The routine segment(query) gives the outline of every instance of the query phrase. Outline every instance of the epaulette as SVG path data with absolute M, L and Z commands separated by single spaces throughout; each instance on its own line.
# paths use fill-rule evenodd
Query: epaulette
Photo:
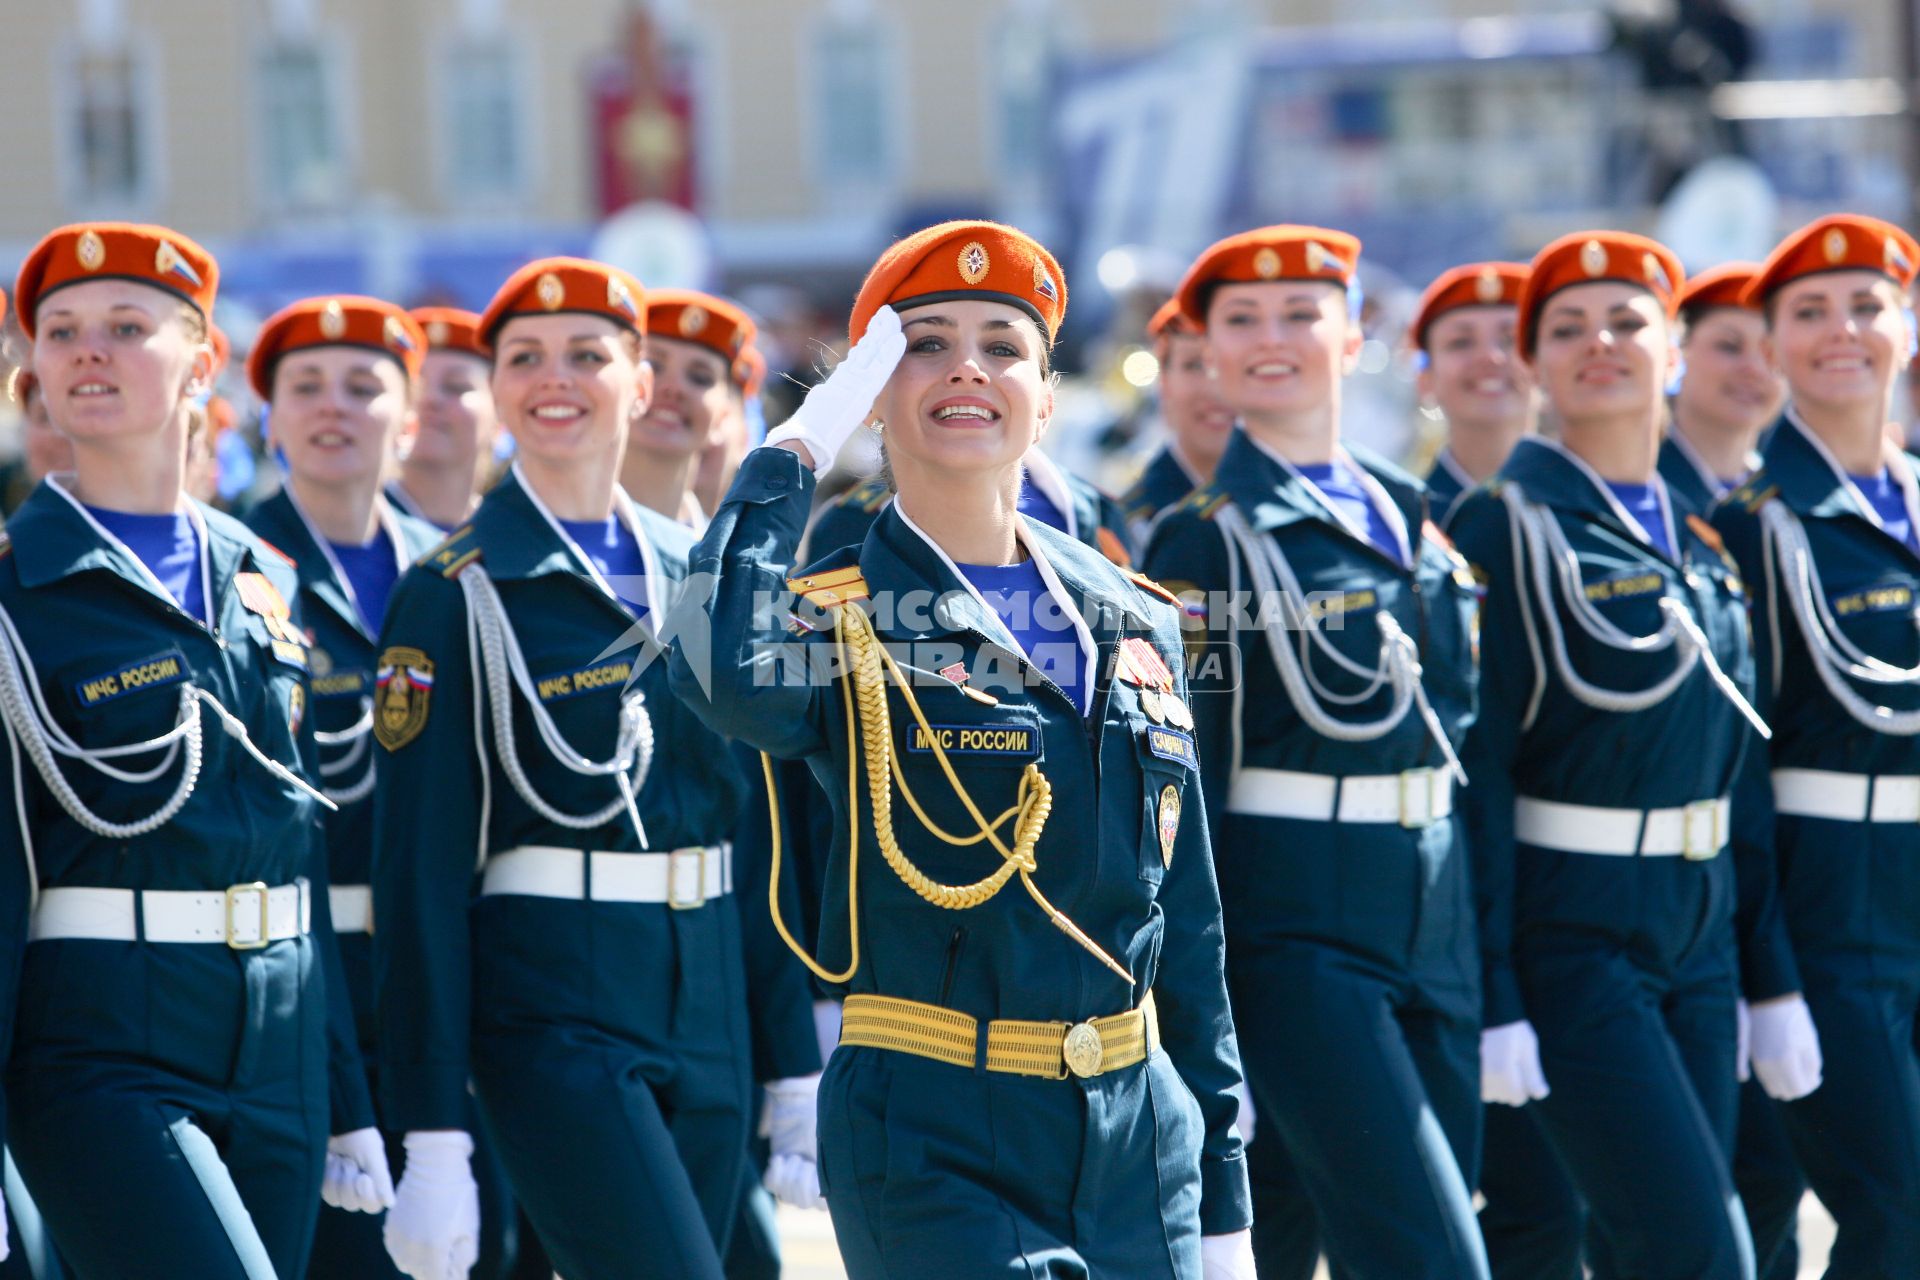
M 1155 580 L 1142 573 L 1131 570 L 1123 570 L 1124 575 L 1137 586 L 1149 593 L 1177 606 L 1182 604 L 1179 596 Z
M 868 514 L 877 513 L 892 495 L 892 491 L 882 479 L 876 476 L 857 483 L 838 498 L 835 505 L 842 506 L 856 506 Z
M 266 539 L 255 534 L 259 542 L 289 567 L 297 569 L 298 565 L 294 558 Z
M 1203 519 L 1211 520 L 1229 499 L 1226 493 L 1209 485 L 1197 488 L 1189 493 L 1182 501 L 1178 509 L 1195 512 Z
M 870 592 L 858 564 L 841 568 L 795 576 L 787 579 L 788 588 L 817 607 L 827 609 L 840 604 L 867 598 Z
M 1427 519 L 1422 523 L 1421 534 L 1423 539 L 1430 542 L 1443 552 L 1450 562 L 1454 579 L 1458 585 L 1469 588 L 1476 587 L 1476 582 L 1471 567 L 1450 538 L 1433 520 Z
M 473 526 L 469 524 L 458 528 L 416 562 L 420 566 L 429 568 L 449 579 L 456 577 L 461 570 L 481 557 L 481 548 L 472 541 Z
M 1779 492 L 1778 485 L 1769 485 L 1758 490 L 1754 484 L 1750 483 L 1736 490 L 1728 497 L 1727 501 L 1740 503 L 1749 514 L 1757 514 L 1759 510 Z

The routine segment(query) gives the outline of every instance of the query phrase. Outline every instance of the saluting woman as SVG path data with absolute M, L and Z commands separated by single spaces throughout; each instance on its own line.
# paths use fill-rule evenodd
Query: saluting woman
M 821 1182 L 853 1277 L 1027 1275 L 1249 1277 L 1247 1188 L 1233 1122 L 1238 1063 L 1222 977 L 1219 914 L 1191 737 L 1163 722 L 1166 707 L 1185 698 L 1174 610 L 1146 584 L 1018 508 L 1023 463 L 1051 417 L 1049 349 L 1067 298 L 1055 260 L 1021 232 L 986 222 L 935 226 L 899 241 L 876 262 L 852 310 L 849 357 L 747 461 L 692 560 L 713 588 L 685 600 L 673 654 L 674 685 L 716 729 L 784 757 L 806 759 L 835 806 L 822 945 L 837 969 L 811 961 L 817 975 L 846 989 L 844 1028 L 821 1087 Z M 870 415 L 880 427 L 897 493 L 859 543 L 790 578 L 801 629 L 793 638 L 763 600 L 787 589 L 818 469 Z
M 333 1202 L 387 1177 L 345 1002 L 330 1021 L 325 994 L 341 977 L 331 929 L 309 706 L 308 651 L 288 561 L 241 525 L 182 496 L 187 427 L 213 366 L 207 326 L 218 283 L 214 258 L 166 227 L 95 222 L 56 229 L 27 256 L 15 291 L 50 421 L 74 443 L 75 472 L 49 478 L 13 517 L 0 567 L 0 679 L 14 820 L 0 825 L 0 909 L 6 920 L 0 995 L 13 1030 L 6 1091 L 9 1146 L 70 1269 L 82 1278 L 303 1275 L 322 1192 Z
M 717 1278 L 746 1146 L 750 1082 L 739 926 L 727 843 L 744 791 L 721 743 L 667 689 L 659 636 L 666 605 L 686 576 L 691 533 L 637 504 L 615 483 L 629 431 L 646 411 L 653 380 L 643 357 L 645 301 L 639 281 L 602 263 L 546 258 L 511 276 L 481 318 L 480 337 L 493 350 L 493 396 L 518 445 L 518 461 L 469 522 L 404 576 L 389 607 L 375 679 L 374 735 L 383 748 L 375 790 L 374 942 L 382 1085 L 391 1125 L 406 1133 L 406 1165 L 386 1234 L 396 1263 L 419 1280 L 472 1260 L 476 1206 L 469 1162 L 467 1079 L 518 1198 L 558 1271 L 573 1280 L 642 1276 Z M 775 1151 L 811 1161 L 808 1125 Z
M 1274 225 L 1224 239 L 1198 257 L 1178 289 L 1183 313 L 1206 332 L 1208 366 L 1239 423 L 1212 481 L 1159 521 L 1146 556 L 1147 571 L 1174 590 L 1204 593 L 1206 622 L 1189 634 L 1202 695 L 1194 711 L 1227 913 L 1228 974 L 1261 1132 L 1250 1157 L 1259 1198 L 1265 1155 L 1304 1183 L 1335 1266 L 1350 1275 L 1408 1280 L 1485 1276 L 1487 1267 L 1468 1192 L 1478 1167 L 1479 1100 L 1474 1068 L 1478 999 L 1469 881 L 1453 815 L 1457 744 L 1472 710 L 1474 590 L 1430 516 L 1420 482 L 1341 441 L 1341 384 L 1361 345 L 1355 278 L 1360 242 L 1338 230 Z M 1275 1275 L 1312 1271 L 1294 1224 L 1302 1209 L 1271 1197 L 1286 1233 L 1256 1232 Z
M 1749 1236 L 1730 1181 L 1728 1158 L 1736 1114 L 1735 869 L 1727 851 L 1728 798 L 1747 739 L 1764 730 L 1746 696 L 1752 666 L 1739 581 L 1707 523 L 1675 504 L 1656 469 L 1682 267 L 1662 245 L 1626 233 L 1590 232 L 1562 238 L 1539 252 L 1518 301 L 1518 342 L 1562 428 L 1561 441 L 1522 440 L 1491 486 L 1468 496 L 1451 529 L 1486 590 L 1480 712 L 1466 751 L 1468 829 L 1480 878 L 1486 1010 L 1481 1059 L 1487 1093 L 1528 1097 L 1590 1207 L 1597 1274 L 1703 1279 L 1752 1276 Z M 1780 963 L 1779 930 L 1753 927 L 1741 941 L 1753 964 Z
M 1775 731 L 1770 753 L 1758 753 L 1735 807 L 1735 842 L 1779 889 L 1779 904 L 1805 990 L 1805 1004 L 1787 995 L 1798 985 L 1790 967 L 1749 972 L 1754 1075 L 1776 1099 L 1795 1099 L 1780 1108 L 1805 1174 L 1839 1225 L 1827 1275 L 1843 1280 L 1910 1273 L 1920 1252 L 1920 835 L 1920 648 L 1914 604 L 1920 585 L 1920 510 L 1915 460 L 1884 440 L 1895 388 L 1914 353 L 1915 323 L 1908 302 L 1920 249 L 1906 231 L 1872 218 L 1839 214 L 1805 226 L 1778 246 L 1743 297 L 1764 310 L 1768 354 L 1789 385 L 1788 409 L 1762 447 L 1762 469 L 1720 507 L 1714 518 L 1751 589 L 1760 703 Z

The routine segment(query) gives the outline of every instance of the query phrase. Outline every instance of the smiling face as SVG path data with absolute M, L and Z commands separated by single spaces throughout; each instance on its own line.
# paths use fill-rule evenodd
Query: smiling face
M 97 280 L 63 287 L 41 301 L 36 314 L 38 336 L 33 348 L 33 366 L 48 417 L 56 429 L 82 447 L 159 434 L 177 422 L 191 397 L 203 387 L 211 372 L 212 350 L 205 338 L 204 320 L 173 295 L 129 280 Z
M 1451 426 L 1501 428 L 1522 424 L 1533 414 L 1534 386 L 1532 371 L 1518 359 L 1515 345 L 1517 310 L 1510 306 L 1458 307 L 1439 316 L 1427 328 L 1425 349 L 1428 360 L 1417 381 L 1420 394 L 1433 400 Z
M 1698 316 L 1688 327 L 1681 345 L 1686 367 L 1675 400 L 1677 414 L 1683 422 L 1698 420 L 1718 424 L 1747 433 L 1756 433 L 1777 415 L 1785 388 L 1768 364 L 1764 353 L 1765 321 L 1758 312 L 1732 307 L 1715 307 Z
M 1037 326 L 1025 312 L 1004 302 L 964 299 L 917 307 L 902 314 L 906 351 L 875 404 L 897 479 L 920 470 L 978 472 L 1011 467 L 1038 441 L 1053 410 L 1053 395 L 1044 363 L 1046 348 Z
M 1858 411 L 1885 414 L 1895 381 L 1908 365 L 1912 323 L 1904 311 L 1905 301 L 1897 284 L 1875 272 L 1860 270 L 1818 274 L 1789 282 L 1770 299 L 1767 344 L 1772 361 L 1785 378 L 1796 403 L 1832 412 Z
M 1218 286 L 1207 307 L 1207 358 L 1221 399 L 1237 413 L 1250 418 L 1280 419 L 1322 410 L 1333 402 L 1337 385 L 1357 359 L 1362 336 L 1359 326 L 1349 320 L 1346 291 L 1339 284 L 1313 281 L 1280 281 L 1269 283 L 1229 283 Z
M 592 315 L 559 313 L 513 317 L 496 335 L 492 389 L 501 420 L 525 456 L 536 464 L 568 468 L 584 465 L 617 465 L 631 421 L 646 410 L 652 387 L 652 372 L 638 357 L 636 336 L 607 319 Z
M 1532 367 L 1545 396 L 1564 422 L 1571 424 L 1626 415 L 1657 414 L 1674 355 L 1668 323 L 1660 301 L 1648 290 L 1621 281 L 1601 281 L 1567 287 L 1547 299 L 1539 318 Z
M 300 348 L 285 354 L 274 367 L 270 427 L 275 442 L 284 451 L 290 473 L 305 484 L 370 491 L 378 487 L 396 441 L 412 413 L 406 373 L 395 360 L 358 348 L 343 346 Z
M 1235 420 L 1232 410 L 1219 395 L 1214 379 L 1208 374 L 1205 357 L 1206 339 L 1196 335 L 1172 334 L 1165 339 L 1160 374 L 1160 405 L 1166 423 L 1181 452 L 1192 464 L 1208 470 L 1217 464 L 1228 443 Z
M 710 443 L 729 412 L 733 400 L 728 363 L 710 347 L 677 339 L 649 336 L 646 353 L 654 371 L 654 395 L 647 411 L 630 434 L 628 448 L 678 460 L 691 457 Z
M 483 451 L 490 451 L 499 428 L 487 363 L 481 358 L 458 351 L 438 350 L 425 355 L 418 398 L 418 427 L 408 446 L 408 461 L 424 466 L 463 470 L 472 469 Z

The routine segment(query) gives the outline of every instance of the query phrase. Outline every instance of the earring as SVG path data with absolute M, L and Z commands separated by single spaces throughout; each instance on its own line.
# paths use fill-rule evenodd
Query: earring
M 864 425 L 877 436 L 882 435 L 885 430 L 885 425 L 883 420 L 877 417 L 871 417 Z

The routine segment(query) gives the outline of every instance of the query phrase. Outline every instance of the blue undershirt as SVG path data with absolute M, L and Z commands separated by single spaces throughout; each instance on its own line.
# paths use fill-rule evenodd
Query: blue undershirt
M 623 607 L 637 619 L 647 614 L 647 592 L 645 560 L 633 532 L 616 516 L 610 516 L 604 521 L 582 521 L 560 520 L 560 524 L 609 584 Z
M 1906 507 L 1903 491 L 1886 467 L 1882 467 L 1877 475 L 1869 477 L 1850 475 L 1850 479 L 1859 489 L 1879 518 L 1884 531 L 1914 551 L 1920 552 L 1920 531 L 1916 531 Z
M 182 610 L 200 622 L 206 624 L 198 531 L 186 512 L 159 514 L 130 513 L 89 506 L 85 507 L 92 517 L 130 550 L 162 584 Z
M 1077 704 L 1081 699 L 1083 656 L 1071 620 L 1052 597 L 1036 561 L 1030 558 L 1012 566 L 961 565 L 957 566 L 1011 633 L 1032 666 L 1057 684 Z
M 1643 528 L 1654 547 L 1670 558 L 1674 555 L 1669 541 L 1664 505 L 1659 487 L 1652 484 L 1627 484 L 1608 481 L 1607 486 L 1625 509 Z
M 399 566 L 395 550 L 385 528 L 381 528 L 372 541 L 364 545 L 329 542 L 329 546 L 349 583 L 366 627 L 375 634 L 380 630 L 389 598 L 399 576 Z
M 1054 502 L 1034 484 L 1031 476 L 1023 470 L 1022 484 L 1017 503 L 1018 510 L 1023 514 L 1062 532 L 1068 532 L 1068 522 L 1066 516 Z
M 1395 562 L 1402 561 L 1402 553 L 1393 529 L 1375 503 L 1354 469 L 1344 462 L 1337 460 L 1329 463 L 1297 465 L 1299 473 L 1313 483 L 1350 524 L 1365 530 L 1368 541 Z

